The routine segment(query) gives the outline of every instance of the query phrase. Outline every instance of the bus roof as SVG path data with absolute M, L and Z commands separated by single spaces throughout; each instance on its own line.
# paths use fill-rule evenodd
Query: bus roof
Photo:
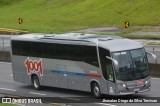
M 98 36 L 95 34 L 86 34 L 74 33 L 58 34 L 40 34 L 36 33 L 38 34 L 26 34 L 11 38 L 13 39 L 12 40 L 30 41 L 42 41 L 43 39 L 43 42 L 63 43 L 66 42 L 69 44 L 81 44 L 83 45 L 87 43 L 83 43 L 86 42 L 88 43 L 86 44 L 96 45 L 94 46 L 98 45 L 100 47 L 110 50 L 111 52 L 122 51 L 126 50 L 142 48 L 143 46 L 143 45 L 136 41 L 121 37 L 117 36 L 112 36 L 108 35 Z

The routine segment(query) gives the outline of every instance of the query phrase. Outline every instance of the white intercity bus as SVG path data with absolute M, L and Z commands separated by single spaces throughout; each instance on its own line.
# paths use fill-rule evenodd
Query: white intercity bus
M 99 97 L 103 94 L 116 95 L 125 95 L 129 94 L 140 93 L 150 91 L 151 84 L 150 75 L 148 64 L 147 54 L 151 54 L 156 64 L 156 56 L 150 52 L 146 52 L 143 46 L 138 42 L 121 37 L 115 36 L 98 36 L 94 34 L 86 34 L 70 33 L 65 34 L 49 34 L 45 35 L 39 34 L 27 34 L 11 38 L 11 57 L 13 72 L 13 76 L 15 81 L 27 84 L 32 84 L 35 89 L 40 89 L 41 86 L 48 86 L 68 89 L 79 90 L 83 91 L 92 92 L 95 97 Z

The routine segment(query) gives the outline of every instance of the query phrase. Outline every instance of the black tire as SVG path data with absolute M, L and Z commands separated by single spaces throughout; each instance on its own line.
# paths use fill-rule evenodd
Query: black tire
M 95 82 L 94 84 L 93 82 L 92 89 L 92 93 L 94 96 L 95 97 L 100 98 L 101 97 L 101 93 L 100 89 L 99 84 Z
M 32 84 L 35 89 L 38 90 L 41 88 L 38 76 L 33 76 L 32 80 Z

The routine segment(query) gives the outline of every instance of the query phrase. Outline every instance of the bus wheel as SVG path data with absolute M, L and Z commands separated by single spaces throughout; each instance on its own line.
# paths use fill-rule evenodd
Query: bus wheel
M 40 84 L 38 76 L 34 75 L 36 76 L 33 76 L 32 81 L 33 87 L 38 90 L 40 89 Z
M 93 82 L 92 88 L 92 92 L 94 96 L 99 98 L 100 96 L 101 98 L 101 94 L 99 84 L 95 82 L 94 84 Z

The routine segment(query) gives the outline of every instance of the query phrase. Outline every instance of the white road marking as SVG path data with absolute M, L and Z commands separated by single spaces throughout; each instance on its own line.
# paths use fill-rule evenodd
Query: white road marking
M 16 91 L 17 90 L 5 88 L 0 88 L 2 90 L 12 91 Z
M 12 77 L 14 75 L 11 74 L 10 76 Z
M 61 98 L 70 99 L 75 100 L 79 100 L 81 99 L 70 98 L 70 97 L 58 96 Z
M 45 94 L 33 92 L 29 92 L 29 93 L 37 95 L 47 95 Z
M 4 64 L 13 64 L 9 62 L 0 62 L 1 65 L 1 63 Z
M 24 106 L 26 105 L 15 103 L 16 105 L 20 106 Z M 14 103 L 13 102 L 13 104 L 14 104 Z M 27 104 L 27 106 L 28 106 L 28 105 Z
M 65 96 L 58 96 L 63 98 Z
M 118 106 L 116 105 L 108 104 L 104 103 L 95 103 L 99 105 L 111 106 Z
M 81 99 L 69 98 L 64 98 L 66 99 L 77 100 L 79 101 Z
M 160 78 L 150 78 L 153 79 L 160 80 Z
M 51 106 L 73 106 L 68 104 L 63 103 L 51 103 L 50 102 Z

